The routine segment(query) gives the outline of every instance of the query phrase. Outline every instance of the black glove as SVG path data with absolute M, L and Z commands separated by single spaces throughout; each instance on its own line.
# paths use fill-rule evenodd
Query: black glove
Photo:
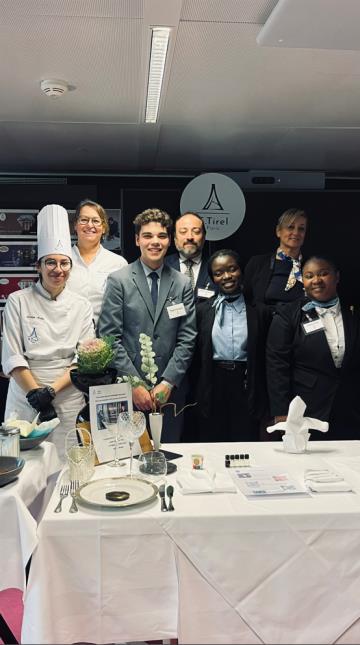
M 49 404 L 48 406 L 41 411 L 39 416 L 38 423 L 49 421 L 57 417 L 57 414 L 53 405 Z
M 47 386 L 42 388 L 36 388 L 31 390 L 27 393 L 26 397 L 29 403 L 33 408 L 39 412 L 41 412 L 50 405 L 55 395 L 53 389 Z

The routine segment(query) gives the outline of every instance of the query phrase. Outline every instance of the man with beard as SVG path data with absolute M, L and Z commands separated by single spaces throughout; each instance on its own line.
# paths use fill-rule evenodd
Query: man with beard
M 189 277 L 194 291 L 195 300 L 197 301 L 214 296 L 217 290 L 207 271 L 207 258 L 203 252 L 206 234 L 205 226 L 202 219 L 198 214 L 191 212 L 186 212 L 177 219 L 175 225 L 175 233 L 174 240 L 177 252 L 166 257 L 165 263 Z

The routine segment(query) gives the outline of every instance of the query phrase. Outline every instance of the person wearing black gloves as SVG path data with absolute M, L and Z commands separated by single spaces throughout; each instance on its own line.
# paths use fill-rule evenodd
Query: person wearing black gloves
M 36 267 L 39 274 L 39 281 L 32 286 L 10 294 L 4 312 L 2 365 L 4 373 L 10 377 L 5 413 L 5 420 L 15 414 L 16 418 L 32 422 L 39 411 L 38 423 L 58 417 L 60 422 L 50 439 L 56 444 L 60 457 L 64 454 L 65 433 L 75 427 L 76 416 L 85 403 L 83 395 L 71 383 L 69 371 L 76 362 L 77 343 L 95 335 L 92 308 L 89 301 L 69 290 L 66 283 L 71 270 L 71 244 L 67 212 L 60 205 L 44 206 L 38 216 L 38 259 Z
M 30 405 L 36 410 L 40 413 L 39 422 L 48 421 L 53 420 L 51 419 L 56 418 L 57 414 L 53 405 L 52 406 L 52 402 L 56 395 L 55 389 L 51 386 L 48 385 L 42 388 L 35 388 L 31 390 L 27 393 L 26 397 Z

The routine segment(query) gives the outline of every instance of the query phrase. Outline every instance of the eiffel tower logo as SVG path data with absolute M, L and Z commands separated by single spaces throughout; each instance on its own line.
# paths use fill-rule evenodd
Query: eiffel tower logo
M 39 338 L 36 331 L 36 328 L 34 327 L 30 335 L 28 336 L 28 340 L 32 343 L 37 343 L 39 340 Z
M 211 184 L 211 190 L 208 198 L 202 210 L 215 210 L 224 211 L 224 209 L 221 203 L 217 194 L 215 184 Z
M 57 244 L 55 248 L 57 250 L 62 249 L 63 247 L 63 245 L 60 239 L 59 239 Z

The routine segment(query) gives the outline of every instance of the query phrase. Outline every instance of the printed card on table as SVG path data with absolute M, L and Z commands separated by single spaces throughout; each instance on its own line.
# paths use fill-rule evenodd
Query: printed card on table
M 132 394 L 130 385 L 125 383 L 116 383 L 116 384 L 93 386 L 89 388 L 90 413 L 90 419 L 92 438 L 97 456 L 100 463 L 108 462 L 114 459 L 115 435 L 115 430 L 118 416 L 122 412 L 129 412 L 131 415 L 133 411 L 132 398 Z M 121 433 L 120 435 L 118 452 L 119 458 L 128 458 L 130 454 L 129 442 L 127 437 Z M 136 440 L 134 444 L 134 455 L 139 454 L 140 450 L 139 442 Z
M 279 469 L 267 469 L 260 467 L 252 468 L 237 468 L 232 474 L 236 484 L 240 491 L 248 498 L 279 496 L 298 495 L 308 496 L 308 493 L 303 484 L 298 483 L 291 475 Z

